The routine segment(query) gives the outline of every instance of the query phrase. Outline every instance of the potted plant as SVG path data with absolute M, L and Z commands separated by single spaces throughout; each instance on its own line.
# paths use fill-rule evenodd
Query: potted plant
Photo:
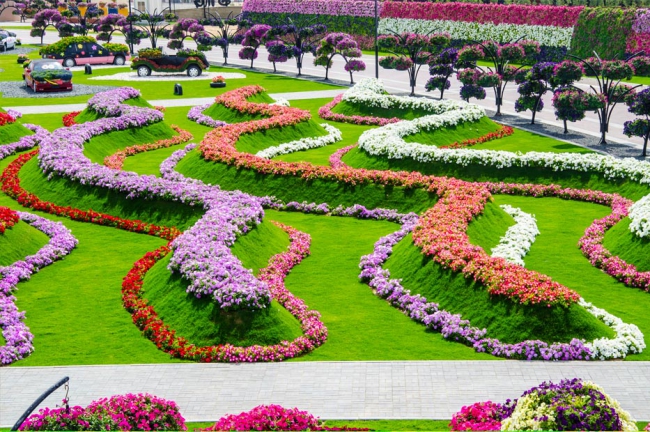
M 127 4 L 118 4 L 118 14 L 119 14 L 123 16 L 127 16 L 129 15 L 128 6 Z
M 19 56 L 18 54 L 17 62 L 18 64 L 22 64 L 29 60 L 29 58 L 28 56 L 24 54 L 20 54 Z
M 59 2 L 57 5 L 58 11 L 61 12 L 62 12 L 68 9 L 68 5 L 64 2 Z
M 210 83 L 210 87 L 215 88 L 221 88 L 226 87 L 226 82 L 224 77 L 220 75 L 213 77 L 211 82 Z

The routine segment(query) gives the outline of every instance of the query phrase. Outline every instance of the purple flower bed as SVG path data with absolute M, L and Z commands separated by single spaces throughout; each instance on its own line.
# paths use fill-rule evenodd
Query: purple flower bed
M 192 107 L 189 111 L 187 116 L 189 120 L 191 120 L 199 124 L 215 128 L 222 126 L 227 124 L 227 123 L 214 119 L 202 113 L 213 104 L 209 103 L 203 105 Z
M 25 312 L 19 312 L 15 303 L 16 299 L 12 294 L 18 283 L 23 280 L 28 280 L 32 274 L 69 254 L 77 244 L 77 240 L 65 226 L 58 222 L 54 222 L 32 214 L 23 212 L 18 212 L 20 219 L 30 224 L 50 237 L 50 241 L 35 254 L 27 257 L 22 261 L 18 261 L 6 267 L 0 267 L 0 326 L 6 345 L 0 347 L 0 364 L 9 364 L 28 356 L 34 349 L 32 342 L 33 336 L 24 322 Z
M 96 113 L 108 116 L 119 116 L 124 108 L 122 104 L 125 100 L 135 98 L 140 96 L 140 91 L 131 87 L 121 87 L 113 90 L 98 93 L 88 100 L 88 108 Z
M 0 160 L 10 156 L 20 151 L 31 149 L 39 144 L 44 138 L 50 134 L 47 130 L 39 126 L 30 124 L 25 124 L 23 125 L 34 132 L 36 134 L 22 137 L 17 142 L 4 145 L 0 145 Z

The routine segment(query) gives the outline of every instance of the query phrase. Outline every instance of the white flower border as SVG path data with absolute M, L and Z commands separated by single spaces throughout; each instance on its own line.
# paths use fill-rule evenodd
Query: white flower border
M 545 46 L 570 48 L 573 31 L 573 27 L 564 27 L 516 24 L 500 24 L 442 20 L 427 20 L 404 18 L 381 18 L 379 24 L 379 34 L 385 34 L 411 32 L 415 32 L 423 34 L 434 33 L 449 33 L 452 39 L 479 41 L 492 40 L 508 42 L 520 39 L 534 40 Z
M 650 195 L 644 197 L 631 206 L 629 210 L 629 215 L 631 222 L 629 228 L 632 233 L 641 238 L 644 238 L 650 236 Z
M 343 94 L 342 100 L 351 103 L 367 106 L 388 109 L 394 108 L 401 109 L 418 109 L 425 110 L 433 114 L 441 114 L 453 110 L 465 109 L 468 106 L 477 106 L 463 101 L 447 100 L 434 100 L 426 98 L 405 97 L 387 94 L 382 81 L 375 78 L 364 78 Z
M 491 249 L 492 256 L 504 258 L 507 261 L 525 267 L 523 259 L 529 251 L 537 236 L 540 232 L 537 226 L 535 216 L 525 212 L 519 208 L 505 204 L 500 206 L 506 213 L 513 217 L 516 223 L 507 230 L 505 234 L 500 240 L 498 245 Z
M 321 126 L 329 133 L 324 136 L 304 138 L 264 149 L 255 154 L 255 156 L 270 159 L 277 156 L 291 153 L 325 146 L 342 140 L 342 134 L 339 129 L 326 123 L 322 123 Z

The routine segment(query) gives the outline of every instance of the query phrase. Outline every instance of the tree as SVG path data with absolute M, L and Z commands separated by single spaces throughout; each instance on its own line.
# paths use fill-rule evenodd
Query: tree
M 35 37 L 40 37 L 40 44 L 43 45 L 43 40 L 47 28 L 51 27 L 58 30 L 58 26 L 67 22 L 57 9 L 45 9 L 36 14 L 32 22 L 32 29 L 30 32 L 30 36 Z
M 588 74 L 595 76 L 597 83 L 597 87 L 590 85 L 590 91 L 604 101 L 603 105 L 596 110 L 599 118 L 601 138 L 598 145 L 607 145 L 606 135 L 613 110 L 618 103 L 623 102 L 634 94 L 636 88 L 642 85 L 628 86 L 620 82 L 625 79 L 630 80 L 634 74 L 634 69 L 629 61 L 641 53 L 637 53 L 624 60 L 603 61 L 596 53 L 596 58 L 584 59 L 570 55 L 581 63 Z
M 509 82 L 515 80 L 521 70 L 527 65 L 532 64 L 534 56 L 540 52 L 539 43 L 532 41 L 525 41 L 512 43 L 500 44 L 494 41 L 485 41 L 474 45 L 464 47 L 459 53 L 459 60 L 465 62 L 475 62 L 479 60 L 485 60 L 492 63 L 491 67 L 484 68 L 477 66 L 471 69 L 478 71 L 474 84 L 486 88 L 493 88 L 495 96 L 496 115 L 500 116 L 505 88 Z M 516 67 L 509 64 L 515 61 L 521 65 Z
M 184 42 L 187 38 L 193 40 L 197 45 L 197 49 L 201 51 L 210 51 L 212 48 L 212 42 L 213 38 L 211 34 L 205 31 L 204 27 L 196 19 L 180 19 L 172 28 L 168 36 L 169 40 L 167 46 L 172 49 L 180 49 L 184 48 Z
M 224 65 L 228 64 L 229 45 L 235 42 L 235 34 L 239 32 L 242 29 L 250 27 L 253 24 L 248 20 L 243 18 L 241 14 L 233 16 L 231 12 L 226 18 L 222 18 L 218 13 L 214 14 L 209 14 L 210 16 L 199 21 L 199 22 L 205 26 L 213 26 L 218 28 L 215 36 L 210 43 L 221 48 L 224 56 Z M 237 30 L 233 31 L 235 26 Z M 206 41 L 202 41 L 204 44 Z
M 330 33 L 322 40 L 320 45 L 316 51 L 316 57 L 314 60 L 314 65 L 324 66 L 326 70 L 325 80 L 328 80 L 328 73 L 329 69 L 332 65 L 333 58 L 338 55 L 346 62 L 344 68 L 350 75 L 350 84 L 354 84 L 353 79 L 353 72 L 361 71 L 365 70 L 366 66 L 364 62 L 358 58 L 362 57 L 362 52 L 358 47 L 357 43 L 349 34 L 343 33 Z
M 280 40 L 272 40 L 267 42 L 266 42 L 265 46 L 268 52 L 268 56 L 267 60 L 272 62 L 274 68 L 274 72 L 277 72 L 276 66 L 276 62 L 282 63 L 288 61 L 293 55 L 293 50 L 286 46 L 284 42 Z
M 643 145 L 642 156 L 646 158 L 648 140 L 650 136 L 650 89 L 645 89 L 626 98 L 625 102 L 628 107 L 628 111 L 638 116 L 643 116 L 644 118 L 624 122 L 624 134 L 629 137 L 634 136 L 638 136 L 643 138 Z
M 271 26 L 264 24 L 257 24 L 248 29 L 244 35 L 244 38 L 242 42 L 242 47 L 239 52 L 239 58 L 242 59 L 251 60 L 250 68 L 253 68 L 253 63 L 258 55 L 258 48 L 266 42 L 270 29 L 271 31 Z
M 272 29 L 269 36 L 274 38 L 283 37 L 285 42 L 293 51 L 293 56 L 296 60 L 296 64 L 298 71 L 298 76 L 300 76 L 304 62 L 304 56 L 308 53 L 315 54 L 319 42 L 323 37 L 327 29 L 326 25 L 314 23 L 316 18 L 306 22 L 295 22 L 290 18 L 288 18 L 289 25 L 276 26 Z
M 450 36 L 447 34 L 432 34 L 432 32 L 424 35 L 416 33 L 399 33 L 392 32 L 392 35 L 383 35 L 378 38 L 378 43 L 379 47 L 390 52 L 392 56 L 383 57 L 379 59 L 379 65 L 386 69 L 404 70 L 408 72 L 409 82 L 411 89 L 411 97 L 414 93 L 417 79 L 421 66 L 430 62 L 434 55 L 450 42 Z
M 575 122 L 584 118 L 586 110 L 595 112 L 604 106 L 604 96 L 586 92 L 572 87 L 560 87 L 554 91 L 553 99 L 552 103 L 555 109 L 555 114 L 557 118 L 563 120 L 564 124 L 564 134 L 568 133 L 567 125 L 567 121 Z
M 127 20 L 124 16 L 117 14 L 108 14 L 100 19 L 95 25 L 94 30 L 99 34 L 95 37 L 98 41 L 111 42 L 114 33 L 119 32 L 125 36 L 127 43 L 136 45 L 140 44 L 141 39 L 149 37 L 147 33 L 135 28 L 132 36 L 130 30 Z
M 136 29 L 141 33 L 138 34 L 146 34 L 150 40 L 152 48 L 156 48 L 158 39 L 162 35 L 163 31 L 169 27 L 178 18 L 172 13 L 163 13 L 169 9 L 164 9 L 159 13 L 156 8 L 152 13 L 147 11 L 143 12 L 135 10 L 127 17 L 128 28 L 127 35 L 127 39 L 134 40 L 136 37 Z

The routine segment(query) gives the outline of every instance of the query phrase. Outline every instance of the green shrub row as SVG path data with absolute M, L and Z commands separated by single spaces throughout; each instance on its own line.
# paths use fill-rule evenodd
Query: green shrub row
M 245 16 L 253 22 L 267 24 L 272 26 L 288 24 L 289 19 L 298 25 L 308 24 L 316 22 L 326 25 L 328 32 L 344 32 L 350 34 L 354 34 L 367 36 L 374 35 L 375 26 L 373 17 L 363 17 L 344 15 L 317 15 L 290 13 L 273 13 L 267 12 L 263 13 L 253 12 L 246 12 Z

